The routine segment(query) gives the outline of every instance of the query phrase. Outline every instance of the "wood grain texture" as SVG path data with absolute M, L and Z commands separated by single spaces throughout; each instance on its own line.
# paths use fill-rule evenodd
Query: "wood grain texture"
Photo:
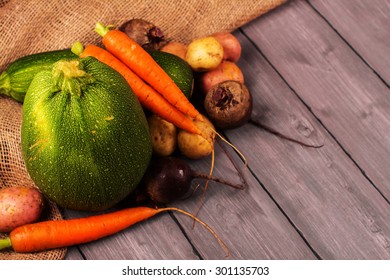
M 310 0 L 310 2 L 315 8 L 352 47 L 386 82 L 388 86 L 390 83 L 390 18 L 390 1 L 376 0 L 371 1 L 361 0 L 345 0 L 341 1 L 327 0 Z
M 304 147 L 272 135 L 265 131 L 247 125 L 239 129 L 227 132 L 230 140 L 242 151 L 248 155 L 249 166 L 304 237 L 317 254 L 324 259 L 373 258 L 378 259 L 390 257 L 389 237 L 390 231 L 389 225 L 390 209 L 387 203 L 340 147 L 324 129 L 314 117 L 310 115 L 306 108 L 302 107 L 299 99 L 283 81 L 262 56 L 256 54 L 255 47 L 243 39 L 243 47 L 246 51 L 243 55 L 240 65 L 244 69 L 262 69 L 261 73 L 256 71 L 244 72 L 255 100 L 254 113 L 261 115 L 261 107 L 276 112 L 282 111 L 293 113 L 297 119 L 302 119 L 311 126 L 311 130 L 318 131 L 315 135 L 322 135 L 324 146 L 317 149 Z M 274 20 L 271 16 L 260 20 L 260 30 L 264 30 L 267 22 Z M 285 13 L 280 13 L 276 11 L 273 15 L 278 18 L 283 17 Z M 284 125 L 290 127 L 290 122 Z
M 281 75 L 337 140 L 389 201 L 390 195 L 390 147 L 390 90 L 320 16 L 305 1 L 293 1 L 275 12 L 267 15 L 256 23 L 244 29 Z
M 233 189 L 214 182 L 210 182 L 201 208 L 198 217 L 210 225 L 229 248 L 230 254 L 229 259 L 315 259 L 316 257 L 296 230 L 264 190 L 256 179 L 243 165 L 235 155 L 229 155 L 237 164 L 238 169 L 243 169 L 248 185 L 247 189 L 243 190 Z M 178 214 L 174 214 L 179 221 L 197 250 L 204 259 L 225 259 L 224 252 L 213 236 L 198 224 L 192 229 L 192 221 Z M 228 154 L 233 153 L 226 144 L 216 145 L 216 154 L 214 176 L 233 182 L 240 182 L 238 173 L 227 155 L 221 147 L 227 149 Z M 203 191 L 204 181 L 198 181 L 200 188 L 192 198 L 174 204 L 176 206 L 184 209 L 195 214 Z M 190 163 L 193 169 L 199 172 L 208 173 L 210 164 L 210 157 Z
M 68 260 L 84 260 L 84 258 L 80 253 L 80 252 L 76 246 L 73 246 L 68 248 L 67 253 L 65 259 Z

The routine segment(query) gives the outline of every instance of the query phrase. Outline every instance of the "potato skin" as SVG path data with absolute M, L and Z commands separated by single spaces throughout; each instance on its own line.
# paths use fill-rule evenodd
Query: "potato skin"
M 209 71 L 217 67 L 221 62 L 223 58 L 223 48 L 216 38 L 210 36 L 194 39 L 188 46 L 186 54 L 185 59 L 194 71 L 200 72 Z
M 215 128 L 213 124 L 203 115 L 204 121 L 200 121 L 196 120 L 194 122 L 197 127 L 203 132 L 206 138 L 200 135 L 191 133 L 183 130 L 179 130 L 178 137 L 178 147 L 181 153 L 185 156 L 190 159 L 199 159 L 207 156 L 211 154 L 214 148 L 215 134 Z
M 38 189 L 32 187 L 18 186 L 12 186 L 14 187 L 5 188 L 0 191 L 0 232 L 4 232 L 6 233 L 11 231 L 15 228 L 19 226 L 37 221 L 40 217 L 44 208 L 44 197 Z
M 233 62 L 237 62 L 241 56 L 242 48 L 240 43 L 236 37 L 232 34 L 227 32 L 218 32 L 211 35 L 215 38 L 216 38 L 223 47 L 224 53 L 223 60 L 228 60 Z
M 222 61 L 220 65 L 216 68 L 210 71 L 203 73 L 200 77 L 200 86 L 204 94 L 205 94 L 209 91 L 211 87 L 217 84 L 227 80 L 234 80 L 239 82 L 244 83 L 244 78 L 243 74 L 241 70 L 236 63 L 229 61 Z
M 175 150 L 177 145 L 177 128 L 171 123 L 167 121 L 156 115 L 152 115 L 146 120 L 148 121 L 149 129 L 151 135 L 153 154 L 160 156 L 168 156 L 172 154 Z

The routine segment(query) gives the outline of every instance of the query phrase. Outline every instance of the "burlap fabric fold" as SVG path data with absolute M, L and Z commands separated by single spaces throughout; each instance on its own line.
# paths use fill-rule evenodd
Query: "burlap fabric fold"
M 20 137 L 20 133 L 22 118 L 22 106 L 18 103 L 4 96 L 0 96 L 0 189 L 8 187 L 21 185 L 26 186 L 36 187 L 30 178 L 27 171 L 21 154 Z M 22 259 L 27 260 L 39 259 L 43 260 L 48 259 L 64 259 L 66 252 L 66 248 L 61 249 L 51 250 L 39 253 L 25 254 L 16 253 L 11 250 L 5 250 L 0 252 L 0 260 L 18 260 Z M 62 219 L 61 213 L 58 206 L 48 200 L 42 216 L 42 220 L 57 220 Z M 0 233 L 0 238 L 7 236 Z
M 118 25 L 132 18 L 143 18 L 160 27 L 168 38 L 185 43 L 195 38 L 208 35 L 220 31 L 232 31 L 278 6 L 288 0 L 235 0 L 231 1 L 219 0 L 189 0 L 185 1 L 169 0 L 132 0 L 128 1 L 120 0 L 103 1 L 93 0 L 84 1 L 80 0 L 55 1 L 33 0 L 0 0 L 0 72 L 5 69 L 9 63 L 20 57 L 30 54 L 45 51 L 69 48 L 76 40 L 84 44 L 92 43 L 99 44 L 100 38 L 94 31 L 95 22 Z M 0 97 L 0 188 L 4 188 L 14 185 L 34 185 L 25 168 L 20 149 L 20 130 L 22 111 L 22 105 L 6 97 Z M 11 251 L 0 252 L 0 259 L 63 259 L 67 249 L 60 249 L 34 254 L 17 254 Z M 61 214 L 57 206 L 50 203 L 43 219 L 62 219 Z

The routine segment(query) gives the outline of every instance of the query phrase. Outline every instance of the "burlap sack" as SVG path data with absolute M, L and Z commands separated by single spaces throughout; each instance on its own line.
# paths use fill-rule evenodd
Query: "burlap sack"
M 20 140 L 20 132 L 22 117 L 21 105 L 7 97 L 0 96 L 0 189 L 11 186 L 20 185 L 36 187 L 30 178 L 26 170 L 21 153 Z M 11 250 L 0 251 L 0 260 L 5 259 L 11 260 L 24 259 L 63 259 L 66 253 L 66 248 L 62 249 L 54 250 L 32 254 L 20 254 L 16 253 Z M 60 211 L 56 205 L 48 201 L 43 214 L 42 215 L 42 220 L 55 220 L 62 219 Z M 6 236 L 5 234 L 0 234 L 0 239 Z
M 219 31 L 232 31 L 287 1 L 287 0 L 188 0 L 184 1 L 170 0 L 135 0 L 131 1 L 117 0 L 106 1 L 90 0 L 86 1 L 78 0 L 56 1 L 34 0 L 0 0 L 0 71 L 4 70 L 8 64 L 20 57 L 37 52 L 68 48 L 76 41 L 83 43 L 99 43 L 100 37 L 94 31 L 95 23 L 100 21 L 104 24 L 111 24 L 118 25 L 132 18 L 143 18 L 159 26 L 167 37 L 187 44 L 191 39 L 207 35 Z M 6 97 L 0 97 L 0 189 L 14 185 L 30 185 L 35 186 L 29 177 L 24 165 L 20 149 L 20 129 L 22 112 L 21 105 Z M 0 259 L 63 259 L 67 249 L 60 249 L 34 254 L 16 254 L 11 250 L 0 252 Z M 57 206 L 51 202 L 43 219 L 62 219 L 61 214 Z

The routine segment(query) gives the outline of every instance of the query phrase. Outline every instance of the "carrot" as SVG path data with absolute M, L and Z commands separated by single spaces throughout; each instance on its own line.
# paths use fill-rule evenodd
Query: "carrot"
M 126 80 L 142 105 L 144 107 L 180 128 L 189 132 L 197 134 L 201 134 L 201 132 L 197 126 L 186 116 L 172 105 L 163 97 L 147 84 L 123 63 L 109 52 L 95 45 L 87 45 L 84 50 L 77 41 L 71 49 L 82 58 L 84 57 L 91 56 L 111 67 L 121 74 Z
M 172 207 L 159 209 L 147 207 L 134 207 L 115 211 L 110 213 L 68 220 L 53 220 L 24 225 L 14 229 L 7 238 L 0 240 L 0 250 L 7 248 L 12 247 L 15 252 L 26 253 L 37 252 L 50 249 L 59 248 L 90 242 L 119 232 L 134 224 L 152 217 L 157 214 L 167 211 L 176 211 L 196 219 L 201 224 L 213 234 L 224 249 L 228 257 L 229 252 L 225 244 L 208 225 L 191 214 L 181 209 Z
M 111 25 L 106 27 L 97 22 L 95 30 L 98 34 L 102 36 L 102 42 L 106 49 L 110 52 L 125 64 L 141 78 L 150 85 L 180 111 L 193 118 L 199 120 L 203 119 L 201 115 L 189 101 L 180 89 L 169 76 L 155 61 L 148 52 L 143 49 L 138 43 L 133 40 L 123 32 L 118 30 L 110 30 Z

